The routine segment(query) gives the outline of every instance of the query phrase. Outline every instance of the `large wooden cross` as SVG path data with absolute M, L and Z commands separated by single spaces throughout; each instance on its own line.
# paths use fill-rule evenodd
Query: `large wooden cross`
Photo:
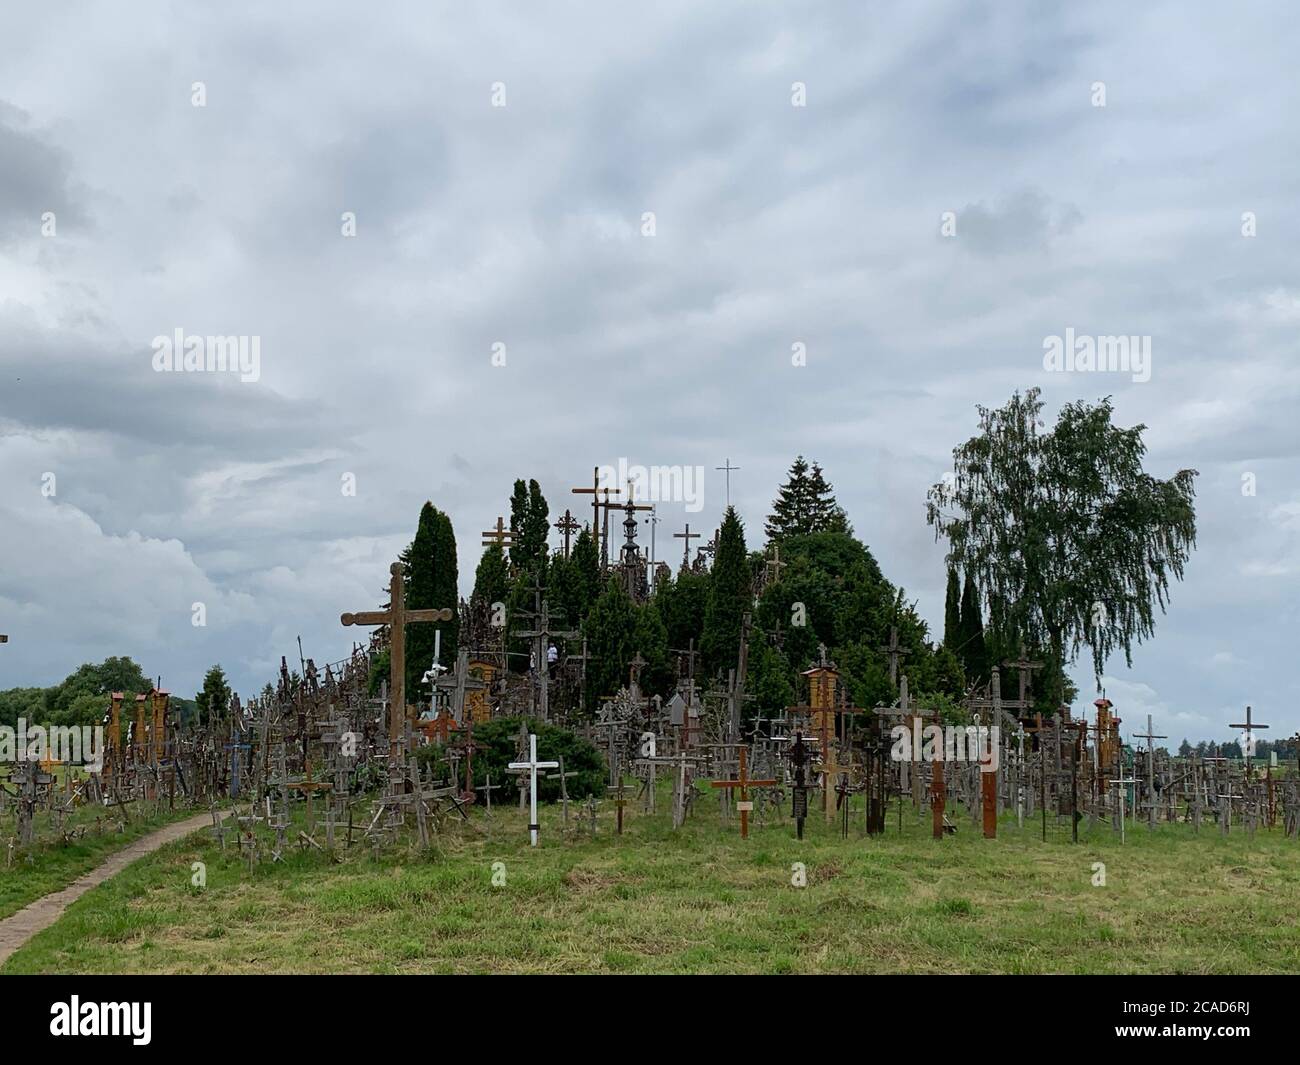
M 1246 723 L 1231 723 L 1229 727 L 1245 730 L 1242 737 L 1247 741 L 1243 751 L 1245 755 L 1246 771 L 1246 782 L 1251 781 L 1251 768 L 1254 746 L 1253 729 L 1268 729 L 1269 725 L 1252 721 L 1252 708 L 1248 705 L 1246 711 Z
M 581 634 L 575 630 L 556 630 L 551 628 L 553 620 L 550 615 L 548 600 L 542 599 L 539 613 L 530 616 L 534 617 L 536 627 L 530 630 L 516 631 L 513 635 L 520 638 L 535 640 L 533 655 L 538 676 L 539 704 L 537 710 L 543 721 L 549 720 L 549 666 L 547 655 L 550 642 L 555 637 L 567 639 L 575 638 Z
M 1146 746 L 1147 758 L 1147 800 L 1149 805 L 1148 816 L 1149 828 L 1154 828 L 1155 818 L 1154 765 L 1155 760 L 1154 741 L 1158 739 L 1168 738 L 1168 736 L 1153 734 L 1153 716 L 1148 713 L 1147 718 L 1147 734 L 1134 733 L 1135 739 L 1144 739 L 1148 742 Z
M 498 546 L 503 548 L 512 546 L 515 534 L 513 530 L 505 528 L 503 516 L 498 516 L 494 529 L 482 531 L 482 546 Z
M 593 483 L 591 488 L 571 488 L 572 494 L 588 494 L 592 496 L 593 517 L 592 528 L 594 536 L 598 527 L 602 527 L 602 567 L 608 563 L 608 510 L 611 495 L 621 495 L 621 489 L 602 488 L 600 482 L 600 470 L 598 466 L 593 468 Z M 601 523 L 601 506 L 607 507 L 603 527 Z
M 738 789 L 738 799 L 736 807 L 740 814 L 741 839 L 748 839 L 748 816 L 753 807 L 749 794 L 749 787 L 774 787 L 779 782 L 774 779 L 753 779 L 748 776 L 747 763 L 747 747 L 742 745 L 739 751 L 739 770 L 736 780 L 711 781 L 711 786 L 716 789 Z
M 405 741 L 406 706 L 405 701 L 405 625 L 412 623 L 430 623 L 451 621 L 453 614 L 450 608 L 408 610 L 405 606 L 404 595 L 403 566 L 399 561 L 390 567 L 390 607 L 386 610 L 368 611 L 341 614 L 341 625 L 389 626 L 390 632 L 389 736 L 391 754 L 395 757 Z

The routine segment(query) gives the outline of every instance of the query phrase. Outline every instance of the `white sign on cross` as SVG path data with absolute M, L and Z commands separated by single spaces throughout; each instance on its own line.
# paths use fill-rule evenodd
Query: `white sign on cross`
M 529 827 L 532 847 L 538 846 L 539 828 L 537 817 L 537 769 L 559 768 L 559 762 L 538 762 L 536 748 L 537 736 L 529 733 L 529 760 L 525 762 L 513 762 L 509 764 L 508 769 L 530 772 L 530 794 L 531 806 Z

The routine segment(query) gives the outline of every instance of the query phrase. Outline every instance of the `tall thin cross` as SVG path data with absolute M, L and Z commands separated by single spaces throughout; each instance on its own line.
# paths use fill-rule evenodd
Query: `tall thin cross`
M 684 532 L 673 534 L 674 538 L 684 539 L 683 569 L 689 569 L 690 543 L 691 539 L 698 539 L 702 537 L 702 534 L 696 533 L 691 533 L 689 523 L 687 523 Z
M 534 655 L 539 676 L 540 691 L 539 712 L 543 720 L 547 720 L 549 713 L 549 664 L 547 660 L 548 646 L 552 637 L 575 638 L 580 634 L 573 630 L 552 630 L 550 626 L 552 622 L 548 600 L 542 599 L 540 613 L 536 616 L 536 628 L 532 630 L 515 632 L 514 636 L 536 640 Z
M 554 523 L 554 527 L 563 535 L 564 549 L 564 557 L 568 558 L 570 554 L 570 544 L 572 534 L 576 533 L 580 527 L 579 523 L 572 515 L 567 507 L 563 517 Z
M 1154 740 L 1169 737 L 1153 734 L 1152 715 L 1148 714 L 1147 719 L 1147 734 L 1134 733 L 1135 738 L 1147 740 L 1147 800 L 1149 804 L 1149 824 L 1154 826 L 1155 815 L 1154 794 Z
M 389 735 L 390 751 L 395 758 L 404 741 L 405 705 L 405 625 L 413 623 L 449 622 L 453 616 L 451 608 L 409 610 L 405 608 L 404 595 L 403 566 L 399 561 L 390 566 L 390 607 L 386 610 L 341 614 L 341 625 L 388 626 L 390 631 Z
M 529 733 L 529 760 L 509 763 L 508 768 L 517 772 L 528 772 L 530 776 L 530 821 L 529 826 L 531 846 L 536 847 L 538 843 L 540 826 L 537 819 L 537 769 L 559 768 L 559 761 L 538 762 L 536 749 L 537 741 L 536 734 Z
M 726 503 L 728 507 L 730 506 L 729 489 L 729 482 L 730 472 L 737 471 L 741 467 L 731 466 L 729 456 L 725 461 L 724 467 L 716 467 L 716 471 L 723 471 L 726 481 Z
M 898 632 L 896 626 L 890 626 L 890 641 L 888 646 L 879 648 L 882 653 L 886 653 L 889 657 L 889 670 L 891 686 L 896 686 L 897 680 L 899 659 L 910 654 L 910 651 L 902 647 L 898 642 Z
M 1251 779 L 1251 765 L 1255 743 L 1253 735 L 1253 729 L 1268 729 L 1270 725 L 1257 723 L 1252 720 L 1252 708 L 1248 705 L 1246 709 L 1246 723 L 1231 723 L 1229 727 L 1243 729 L 1243 737 L 1245 741 L 1244 749 L 1246 765 L 1246 779 L 1248 783 Z
M 572 494 L 586 494 L 592 496 L 593 517 L 592 526 L 593 536 L 601 524 L 600 520 L 601 516 L 600 508 L 609 503 L 611 494 L 616 495 L 622 494 L 619 489 L 602 488 L 600 482 L 600 470 L 597 465 L 593 470 L 593 483 L 591 488 L 571 488 Z M 603 528 L 602 539 L 602 564 L 607 563 L 607 549 L 608 511 Z

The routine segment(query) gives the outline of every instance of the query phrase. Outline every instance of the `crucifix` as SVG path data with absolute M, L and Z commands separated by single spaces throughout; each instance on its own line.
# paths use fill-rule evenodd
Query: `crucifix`
M 690 541 L 693 539 L 700 539 L 703 534 L 695 533 L 691 533 L 689 523 L 685 525 L 685 531 L 681 533 L 674 533 L 672 537 L 684 540 L 683 569 L 690 569 Z
M 898 632 L 896 626 L 890 626 L 890 642 L 888 646 L 878 648 L 878 650 L 888 655 L 890 664 L 889 671 L 891 687 L 897 685 L 899 659 L 910 654 L 909 650 L 901 647 L 898 642 Z
M 1253 729 L 1268 729 L 1270 725 L 1257 723 L 1252 720 L 1252 708 L 1248 705 L 1246 711 L 1246 723 L 1232 723 L 1228 727 L 1243 729 L 1243 751 L 1245 755 L 1246 771 L 1246 783 L 1251 782 L 1251 766 L 1255 744 Z
M 390 605 L 387 610 L 369 611 L 342 614 L 340 620 L 343 626 L 361 625 L 388 626 L 390 635 L 389 730 L 390 753 L 395 761 L 404 740 L 404 725 L 406 718 L 405 689 L 405 625 L 413 623 L 449 622 L 454 614 L 450 608 L 409 610 L 405 608 L 404 595 L 403 566 L 398 562 L 390 566 Z
M 580 526 L 578 522 L 571 514 L 567 507 L 563 517 L 554 523 L 554 527 L 563 535 L 564 555 L 566 559 L 570 556 L 570 550 L 571 536 L 579 530 Z
M 730 472 L 738 471 L 741 467 L 732 466 L 728 457 L 723 467 L 716 467 L 715 470 L 724 472 L 726 484 L 726 505 L 730 508 L 729 485 Z
M 736 780 L 711 781 L 711 786 L 716 789 L 738 789 L 738 799 L 736 807 L 740 814 L 741 839 L 748 839 L 748 816 L 754 805 L 749 799 L 749 787 L 769 787 L 776 786 L 778 782 L 774 779 L 752 779 L 748 776 L 747 761 L 747 747 L 742 745 L 739 750 L 739 769 Z
M 537 847 L 540 827 L 537 816 L 537 769 L 559 768 L 560 763 L 556 761 L 538 762 L 536 749 L 537 739 L 536 734 L 529 733 L 529 758 L 527 762 L 522 761 L 509 763 L 508 768 L 517 772 L 527 772 L 530 776 L 530 821 L 529 826 L 531 846 Z

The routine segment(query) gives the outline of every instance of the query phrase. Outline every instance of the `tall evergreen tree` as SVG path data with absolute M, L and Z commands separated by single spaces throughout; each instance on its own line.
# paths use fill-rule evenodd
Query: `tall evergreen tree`
M 834 531 L 845 532 L 850 531 L 845 513 L 836 500 L 833 494 L 833 487 L 825 478 L 824 473 L 820 465 L 814 462 L 808 479 L 807 488 L 810 516 L 810 532 Z
M 499 602 L 504 604 L 508 599 L 510 585 L 508 567 L 503 548 L 498 544 L 492 544 L 486 547 L 476 569 L 472 598 L 490 604 Z
M 815 500 L 809 475 L 809 466 L 801 454 L 790 467 L 786 484 L 780 488 L 765 526 L 765 533 L 769 543 L 776 543 L 793 536 L 804 535 L 813 531 Z
M 960 585 L 956 568 L 950 565 L 947 572 L 947 582 L 945 598 L 945 608 L 943 646 L 949 650 L 956 651 L 961 642 L 960 631 Z
M 954 649 L 963 664 L 968 680 L 983 682 L 989 678 L 991 666 L 984 631 L 982 610 L 979 592 L 968 573 L 962 591 L 959 616 L 959 645 Z
M 587 712 L 594 712 L 602 695 L 607 695 L 626 685 L 628 678 L 628 665 L 636 653 L 637 610 L 634 603 L 617 580 L 611 579 L 602 594 L 592 606 L 583 629 L 588 639 L 588 651 L 592 659 L 588 669 L 587 694 Z
M 599 553 L 595 538 L 591 530 L 584 527 L 579 533 L 573 545 L 569 561 L 573 591 L 571 600 L 566 605 L 568 612 L 567 622 L 572 626 L 580 625 L 586 617 L 601 591 Z
M 402 555 L 405 571 L 404 589 L 406 606 L 411 609 L 451 608 L 453 619 L 447 623 L 407 625 L 405 634 L 406 690 L 412 701 L 427 694 L 427 687 L 421 687 L 421 679 L 432 663 L 437 629 L 442 631 L 439 661 L 447 667 L 456 661 L 459 629 L 458 568 L 454 531 L 448 516 L 426 501 L 421 510 L 415 538 Z
M 529 562 L 534 565 L 540 562 L 545 563 L 549 555 L 548 541 L 550 532 L 549 515 L 549 507 L 537 480 L 530 480 L 528 487 L 528 509 L 523 525 L 523 537 Z
M 200 724 L 209 727 L 225 719 L 228 714 L 232 693 L 221 665 L 215 665 L 206 672 L 202 690 L 196 694 L 195 699 Z
M 636 625 L 633 638 L 635 653 L 640 653 L 645 663 L 641 674 L 640 685 L 645 694 L 669 697 L 673 688 L 675 677 L 668 651 L 667 630 L 656 602 L 652 601 L 637 609 Z
M 727 670 L 737 664 L 743 613 L 752 608 L 753 596 L 752 578 L 745 544 L 743 525 L 733 507 L 728 507 L 718 537 L 718 543 L 710 575 L 701 649 L 706 669 L 709 673 L 720 671 L 725 675 Z
M 514 483 L 510 501 L 510 517 L 509 526 L 513 535 L 513 545 L 510 550 L 510 561 L 512 569 L 516 571 L 527 567 L 527 548 L 522 544 L 524 529 L 528 519 L 529 499 L 527 483 L 522 479 L 517 479 Z

